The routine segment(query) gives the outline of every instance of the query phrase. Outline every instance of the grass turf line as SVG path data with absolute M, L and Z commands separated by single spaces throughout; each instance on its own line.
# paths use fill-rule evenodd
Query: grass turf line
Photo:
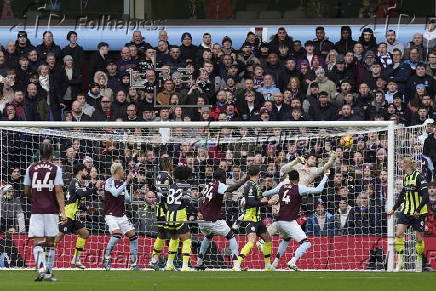
M 306 291 L 313 290 L 351 291 L 358 290 L 372 291 L 381 290 L 409 291 L 416 290 L 432 290 L 436 284 L 436 277 L 434 273 L 408 273 L 404 272 L 396 273 L 372 272 L 188 272 L 157 272 L 149 271 L 145 272 L 123 271 L 56 271 L 55 274 L 59 282 L 33 282 L 36 273 L 32 271 L 0 271 L 0 290 L 21 291 L 41 290 L 46 291 L 62 291 L 66 290 L 83 291 L 118 291 L 137 290 L 154 291 L 153 287 L 156 283 L 156 291 L 191 291 L 195 290 L 206 291 L 224 290 L 229 291 L 261 291 L 302 290 Z

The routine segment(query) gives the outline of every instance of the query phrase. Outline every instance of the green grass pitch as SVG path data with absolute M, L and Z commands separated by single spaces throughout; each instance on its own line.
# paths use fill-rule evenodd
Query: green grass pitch
M 222 290 L 227 291 L 255 291 L 298 290 L 306 291 L 313 290 L 351 291 L 358 290 L 372 291 L 383 290 L 407 291 L 420 290 L 433 290 L 436 285 L 436 273 L 410 273 L 406 272 L 396 273 L 372 272 L 208 272 L 182 272 L 126 271 L 56 271 L 55 274 L 59 281 L 55 282 L 34 282 L 35 271 L 0 271 L 0 290 L 21 291 L 61 291 L 65 290 L 84 291 L 90 290 L 115 291 L 141 290 L 148 291 L 191 291 L 195 290 L 208 291 Z

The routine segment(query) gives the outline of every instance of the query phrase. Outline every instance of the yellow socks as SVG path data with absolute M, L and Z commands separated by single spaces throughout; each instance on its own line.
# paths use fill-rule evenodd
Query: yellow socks
M 265 242 L 262 249 L 262 253 L 264 254 L 264 261 L 267 265 L 268 264 L 270 263 L 270 259 L 272 250 L 272 242 Z
M 251 250 L 254 246 L 254 243 L 250 242 L 247 242 L 241 250 L 240 254 L 238 258 L 238 263 L 241 265 L 247 255 L 249 254 Z
M 158 257 L 162 251 L 165 243 L 165 240 L 162 239 L 158 237 L 154 242 L 153 249 L 152 257 Z
M 186 240 L 182 242 L 182 249 L 183 263 L 183 267 L 188 267 L 189 259 L 190 261 L 191 248 L 192 240 L 190 239 L 186 239 Z
M 416 242 L 415 248 L 416 246 L 416 252 L 418 256 L 418 257 L 422 257 L 423 251 L 424 253 L 424 248 L 425 246 L 424 241 L 419 241 L 421 242 Z
M 84 249 L 86 243 L 86 239 L 84 239 L 80 237 L 78 237 L 76 241 L 76 248 L 74 253 L 74 257 L 79 258 L 80 256 L 80 254 Z

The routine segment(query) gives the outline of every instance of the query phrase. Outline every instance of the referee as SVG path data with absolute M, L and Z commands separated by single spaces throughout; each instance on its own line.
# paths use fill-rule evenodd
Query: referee
M 417 266 L 422 266 L 422 256 L 424 249 L 423 233 L 424 234 L 425 219 L 427 215 L 427 206 L 429 198 L 426 180 L 420 172 L 416 168 L 416 162 L 411 158 L 404 158 L 403 162 L 405 175 L 403 179 L 403 188 L 393 208 L 393 209 L 387 211 L 387 215 L 392 215 L 401 205 L 401 210 L 398 216 L 395 241 L 395 250 L 398 256 L 397 259 L 396 271 L 399 271 L 403 266 L 403 258 L 405 245 L 404 236 L 407 227 L 411 226 L 416 233 L 416 242 Z

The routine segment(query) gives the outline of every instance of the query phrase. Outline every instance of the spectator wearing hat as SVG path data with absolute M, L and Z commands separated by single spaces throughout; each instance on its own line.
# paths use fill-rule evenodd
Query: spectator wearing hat
M 352 86 L 351 80 L 355 79 L 352 73 L 352 72 L 346 69 L 345 61 L 344 56 L 340 54 L 336 56 L 336 62 L 332 69 L 327 73 L 327 77 L 333 82 L 335 83 L 337 87 L 340 87 L 342 82 L 346 79 Z
M 73 58 L 73 63 L 74 67 L 78 69 L 80 73 L 82 67 L 84 58 L 84 54 L 83 49 L 79 44 L 78 46 L 77 39 L 78 39 L 77 34 L 75 31 L 69 31 L 67 34 L 66 38 L 69 42 L 69 44 L 62 49 L 61 54 L 62 57 L 69 55 Z
M 100 103 L 102 97 L 103 97 L 100 91 L 100 87 L 98 83 L 92 82 L 89 86 L 89 90 L 86 97 L 86 103 L 90 104 L 89 105 L 94 107 L 97 108 L 97 107 Z M 110 98 L 109 95 L 108 98 Z
M 375 38 L 373 30 L 370 28 L 367 27 L 363 29 L 363 30 L 360 37 L 359 38 L 359 44 L 360 42 L 363 46 L 365 52 L 369 50 L 371 50 L 375 52 L 377 48 L 377 45 L 376 38 Z
M 18 65 L 15 71 L 15 84 L 14 88 L 17 90 L 24 90 L 28 83 L 31 75 L 33 74 L 29 65 L 29 61 L 25 55 L 23 55 L 19 57 L 18 61 Z
M 310 214 L 308 217 L 306 225 L 306 234 L 310 236 L 331 236 L 335 235 L 335 219 L 334 215 L 326 211 L 326 207 L 325 203 L 320 199 L 315 205 L 315 209 L 314 213 Z
M 352 52 L 354 45 L 357 42 L 352 39 L 352 32 L 350 27 L 348 26 L 342 26 L 341 29 L 341 36 L 339 41 L 335 43 L 334 49 L 340 54 L 344 55 L 348 52 Z
M 314 48 L 314 53 L 321 56 L 325 59 L 330 50 L 334 49 L 334 44 L 328 40 L 328 39 L 325 35 L 325 31 L 323 26 L 318 26 L 315 30 L 316 34 L 316 38 L 313 40 Z
M 186 32 L 182 34 L 181 38 L 181 42 L 182 44 L 180 46 L 181 58 L 185 60 L 186 61 L 191 60 L 189 61 L 194 61 L 196 57 L 198 49 L 198 47 L 192 44 L 192 37 L 190 33 Z
M 97 46 L 98 51 L 97 51 L 91 55 L 89 62 L 88 73 L 88 80 L 92 80 L 94 75 L 96 71 L 104 71 L 106 68 L 107 57 L 109 50 L 109 44 L 105 42 L 100 42 Z
M 436 92 L 436 83 L 433 77 L 428 75 L 427 76 L 426 67 L 424 63 L 419 63 L 416 67 L 415 74 L 410 77 L 407 83 L 407 87 L 405 93 L 412 97 L 418 84 L 423 84 L 427 92 L 430 96 L 433 96 Z
M 318 101 L 318 97 L 320 90 L 319 92 L 319 87 L 317 83 L 316 82 L 312 82 L 308 87 L 308 93 L 304 101 L 303 102 L 302 107 L 305 113 L 308 114 L 309 114 L 309 110 L 311 106 L 316 105 Z
M 328 92 L 322 91 L 318 94 L 318 99 L 316 103 L 310 105 L 308 114 L 311 120 L 318 121 L 331 121 L 336 120 L 337 116 L 337 109 L 335 105 L 330 102 L 330 97 Z
M 392 78 L 396 82 L 398 86 L 398 90 L 402 93 L 406 93 L 407 82 L 412 74 L 412 70 L 411 70 L 410 66 L 402 61 L 402 52 L 398 49 L 394 49 L 392 55 L 392 64 L 387 66 L 386 70 L 384 72 L 385 77 Z
M 27 36 L 27 32 L 25 31 L 19 31 L 17 35 L 17 39 L 15 42 L 15 44 L 16 50 L 19 56 L 27 56 L 28 52 L 36 48 L 31 44 L 31 43 Z
M 320 91 L 324 91 L 328 93 L 328 94 L 331 98 L 335 98 L 337 93 L 336 89 L 336 85 L 333 81 L 329 80 L 326 76 L 325 71 L 323 68 L 318 68 L 315 72 L 316 76 L 315 80 L 312 81 L 317 83 Z M 309 90 L 306 94 L 310 94 Z
M 45 31 L 43 34 L 43 42 L 39 45 L 36 47 L 38 54 L 41 59 L 46 59 L 47 54 L 51 53 L 55 55 L 56 60 L 59 60 L 61 56 L 61 50 L 59 46 L 54 43 L 53 34 L 51 31 Z
M 0 187 L 0 234 L 5 232 L 10 233 L 25 232 L 25 223 L 24 214 L 19 198 L 15 196 L 14 190 L 12 185 L 8 184 L 2 184 Z
M 116 62 L 112 59 L 108 59 L 105 68 L 104 72 L 106 72 L 107 80 L 107 82 L 106 87 L 111 89 L 113 93 L 114 92 L 119 90 L 123 88 L 122 87 L 120 79 L 120 74 L 118 73 L 117 66 Z M 94 74 L 93 78 L 95 78 L 95 74 L 97 71 Z

